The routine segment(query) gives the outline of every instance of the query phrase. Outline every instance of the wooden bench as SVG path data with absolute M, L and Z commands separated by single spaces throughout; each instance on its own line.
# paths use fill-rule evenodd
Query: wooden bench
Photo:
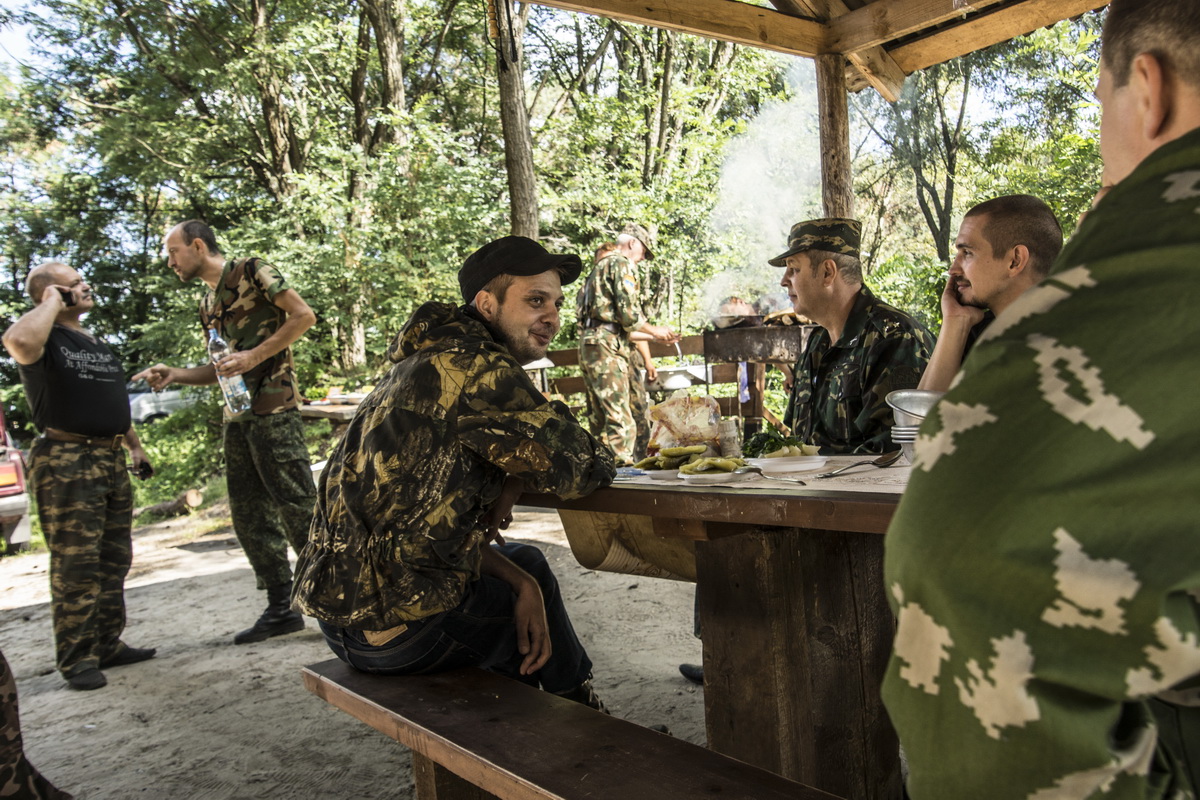
M 385 677 L 362 674 L 335 659 L 303 668 L 303 679 L 309 691 L 411 749 L 417 800 L 529 800 L 659 800 L 709 798 L 725 800 L 835 800 L 834 796 L 706 749 L 593 710 L 495 674 L 472 668 L 425 676 Z

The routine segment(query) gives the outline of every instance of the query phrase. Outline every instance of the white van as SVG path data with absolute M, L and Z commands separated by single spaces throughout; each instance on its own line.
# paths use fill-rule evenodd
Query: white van
M 134 381 L 127 384 L 132 421 L 139 424 L 161 419 L 176 411 L 194 404 L 196 400 L 194 395 L 173 387 L 157 392 L 152 391 L 146 381 Z

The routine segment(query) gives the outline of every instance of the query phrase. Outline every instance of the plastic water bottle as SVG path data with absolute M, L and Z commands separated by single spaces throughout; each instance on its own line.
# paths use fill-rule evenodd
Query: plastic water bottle
M 251 398 L 243 378 L 239 375 L 227 377 L 218 374 L 217 378 L 223 394 L 226 405 L 231 413 L 238 414 L 250 408 L 251 404 Z M 210 357 L 214 365 L 230 352 L 229 346 L 218 334 L 215 328 L 210 328 L 207 349 Z

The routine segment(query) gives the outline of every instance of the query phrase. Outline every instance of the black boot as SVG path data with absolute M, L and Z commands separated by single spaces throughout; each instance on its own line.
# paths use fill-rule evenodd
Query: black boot
M 252 627 L 235 634 L 234 644 L 243 644 L 263 641 L 268 638 L 299 631 L 304 629 L 303 615 L 290 609 L 290 598 L 293 583 L 289 582 L 268 588 L 268 606 Z

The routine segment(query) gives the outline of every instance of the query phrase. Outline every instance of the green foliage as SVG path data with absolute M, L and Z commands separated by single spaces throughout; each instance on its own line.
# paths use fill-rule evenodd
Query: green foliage
M 147 506 L 173 499 L 185 491 L 203 486 L 222 469 L 222 408 L 215 390 L 197 392 L 197 403 L 174 413 L 164 419 L 137 426 L 138 437 L 155 470 L 154 476 L 147 481 L 134 480 L 135 506 Z
M 941 329 L 940 299 L 946 280 L 944 265 L 929 257 L 896 254 L 884 261 L 873 273 L 872 286 L 876 294 L 890 304 L 911 314 L 935 334 Z
M 29 307 L 21 282 L 29 268 L 50 257 L 72 263 L 93 286 L 100 304 L 86 322 L 116 348 L 131 373 L 156 362 L 193 366 L 204 360 L 195 302 L 207 287 L 180 284 L 161 256 L 161 237 L 174 222 L 197 216 L 212 223 L 228 255 L 259 255 L 276 264 L 317 313 L 318 323 L 293 347 L 301 390 L 317 397 L 330 385 L 360 386 L 386 370 L 385 348 L 413 309 L 427 300 L 458 301 L 456 271 L 468 252 L 509 230 L 504 138 L 499 121 L 495 55 L 485 39 L 484 4 L 442 0 L 292 0 L 246 5 L 217 0 L 132 5 L 105 0 L 44 0 L 23 13 L 47 66 L 0 84 L 0 312 L 10 321 Z M 717 294 L 756 297 L 773 289 L 776 276 L 729 278 L 759 248 L 737 224 L 744 208 L 722 206 L 722 166 L 733 144 L 769 150 L 769 140 L 744 137 L 751 119 L 774 112 L 789 95 L 787 59 L 759 50 L 530 5 L 525 70 L 543 238 L 550 249 L 587 255 L 631 219 L 659 227 L 658 258 L 643 265 L 647 314 L 687 332 L 705 327 Z M 875 123 L 855 158 L 860 214 L 867 220 L 866 265 L 878 293 L 936 327 L 943 258 L 964 206 L 996 193 L 1026 191 L 1045 197 L 1066 223 L 1087 205 L 1098 172 L 1091 90 L 1095 68 L 1097 17 L 1088 15 L 910 78 L 904 104 L 890 109 L 861 93 L 862 114 Z M 172 497 L 220 472 L 219 411 L 214 398 L 143 431 L 160 474 L 138 489 L 140 505 Z M 11 423 L 31 433 L 12 363 L 3 362 L 0 396 Z M 383 8 L 403 41 L 393 64 L 369 12 Z M 820 213 L 816 194 L 786 198 L 790 214 Z M 569 288 L 560 347 L 573 344 L 573 292 Z M 772 369 L 767 403 L 780 414 L 786 397 Z M 815 131 L 785 127 L 795 140 L 815 139 Z
M 857 98 L 860 150 L 855 160 L 856 185 L 859 201 L 866 207 L 864 240 L 869 269 L 899 254 L 918 260 L 928 258 L 947 262 L 953 257 L 951 244 L 964 211 L 981 201 L 1003 194 L 1026 193 L 1041 197 L 1053 208 L 1068 234 L 1080 212 L 1085 211 L 1100 183 L 1096 104 L 1092 94 L 1098 72 L 1100 12 L 1092 12 L 910 76 L 899 104 L 888 104 L 866 92 Z

